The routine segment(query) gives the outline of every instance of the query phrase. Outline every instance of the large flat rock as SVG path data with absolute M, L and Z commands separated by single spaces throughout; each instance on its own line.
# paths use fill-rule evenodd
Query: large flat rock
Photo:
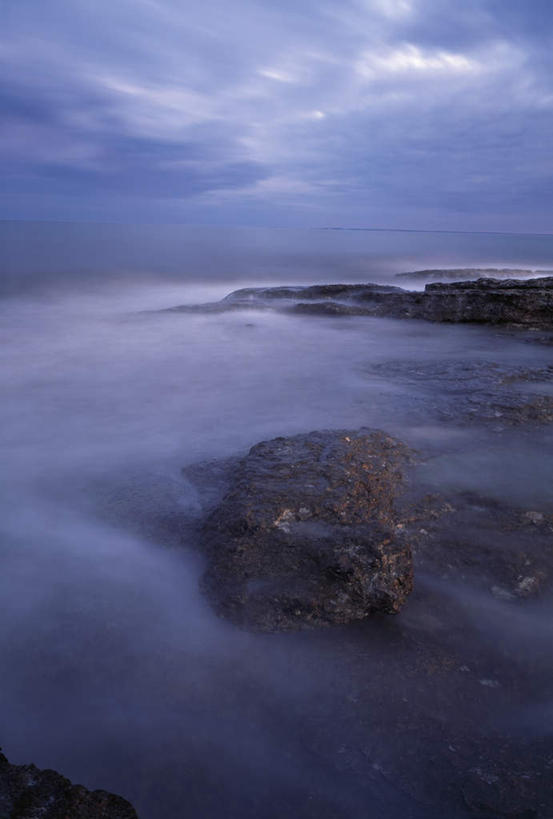
M 410 458 L 406 446 L 380 431 L 362 429 L 355 432 L 319 432 L 268 441 L 254 446 L 233 472 L 231 488 L 203 527 L 203 542 L 210 561 L 202 583 L 219 614 L 244 627 L 271 631 L 361 620 L 373 612 L 398 613 L 412 589 L 412 562 L 409 544 L 397 538 L 395 501 L 403 482 L 403 468 Z

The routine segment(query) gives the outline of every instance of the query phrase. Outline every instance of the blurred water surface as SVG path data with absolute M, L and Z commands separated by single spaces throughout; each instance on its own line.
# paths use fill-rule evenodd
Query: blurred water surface
M 544 648 L 550 636 L 550 602 L 519 611 L 462 586 L 442 586 L 438 592 L 467 614 L 467 633 L 450 635 L 415 605 L 399 617 L 326 632 L 276 636 L 245 634 L 216 619 L 197 590 L 203 561 L 185 521 L 201 513 L 200 498 L 180 470 L 188 464 L 242 454 L 260 439 L 324 428 L 382 427 L 416 446 L 434 448 L 424 476 L 433 486 L 481 491 L 525 508 L 553 509 L 551 435 L 545 428 L 497 436 L 441 422 L 423 409 L 428 397 L 371 371 L 369 365 L 388 361 L 473 360 L 536 368 L 550 362 L 550 350 L 483 328 L 359 318 L 312 318 L 251 311 L 211 315 L 155 312 L 177 304 L 213 301 L 236 287 L 265 282 L 389 279 L 394 272 L 431 265 L 488 264 L 547 266 L 553 258 L 553 238 L 310 231 L 261 231 L 13 223 L 1 225 L 7 294 L 0 305 L 0 363 L 5 394 L 0 409 L 0 433 L 3 449 L 1 527 L 3 616 L 0 622 L 0 740 L 11 761 L 56 768 L 76 782 L 121 793 L 133 801 L 143 819 L 162 817 L 428 817 L 430 811 L 381 771 L 392 770 L 398 747 L 415 741 L 393 728 L 398 702 L 434 721 L 441 707 L 446 725 L 458 718 L 457 684 L 443 680 L 441 705 L 424 672 L 406 692 L 402 656 L 415 632 L 459 652 L 478 639 L 497 652 L 497 634 L 508 610 L 510 639 L 500 649 L 523 668 L 526 681 L 553 679 Z M 535 713 L 505 681 L 501 694 L 477 686 L 478 695 L 495 698 L 481 706 L 518 731 L 550 730 L 540 714 L 552 714 L 547 698 Z M 357 704 L 375 668 L 387 683 L 360 715 Z M 421 776 L 433 764 L 412 745 Z
M 47 222 L 0 222 L 0 265 L 3 291 L 10 292 L 48 286 L 60 281 L 82 288 L 103 279 L 172 279 L 183 282 L 232 281 L 280 282 L 363 281 L 385 278 L 391 274 L 429 267 L 507 266 L 553 269 L 553 235 L 358 230 L 286 229 L 85 223 Z

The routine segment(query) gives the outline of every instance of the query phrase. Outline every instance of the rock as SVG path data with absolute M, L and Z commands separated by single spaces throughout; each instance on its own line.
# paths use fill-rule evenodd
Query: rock
M 532 525 L 525 512 L 497 499 L 466 491 L 448 496 L 450 511 L 446 511 L 445 496 L 428 495 L 407 506 L 404 513 L 406 521 L 405 534 L 412 546 L 416 571 L 438 574 L 445 579 L 467 582 L 476 587 L 487 588 L 496 599 L 505 602 L 514 602 L 536 597 L 550 588 L 553 581 L 553 552 L 550 547 L 553 517 L 540 512 L 542 521 Z
M 503 770 L 495 766 L 485 769 L 480 767 L 472 769 L 466 774 L 462 789 L 462 793 L 465 803 L 469 809 L 478 813 L 484 812 L 489 815 L 514 819 L 538 819 L 538 799 L 536 795 L 536 783 L 534 777 L 525 772 L 515 773 Z
M 40 770 L 33 765 L 25 765 L 17 766 L 10 764 L 4 755 L 0 753 L 0 819 L 60 819 L 137 819 L 137 814 L 131 805 L 123 798 L 101 790 L 89 791 L 82 786 L 73 784 L 67 779 L 53 770 Z
M 547 578 L 546 572 L 540 571 L 533 575 L 528 575 L 521 578 L 516 587 L 515 591 L 517 595 L 522 598 L 529 598 L 537 595 L 539 592 L 544 582 Z
M 171 308 L 172 311 L 192 312 L 196 311 L 215 312 L 242 309 L 279 309 L 284 311 L 326 315 L 360 315 L 399 318 L 414 318 L 440 322 L 472 322 L 515 325 L 530 328 L 553 328 L 553 276 L 524 280 L 516 279 L 500 280 L 492 278 L 455 282 L 427 284 L 424 291 L 409 291 L 398 287 L 375 284 L 335 284 L 299 287 L 251 288 L 235 291 L 220 302 L 213 304 L 193 305 Z
M 361 620 L 374 611 L 397 613 L 412 589 L 411 548 L 419 570 L 486 589 L 497 599 L 515 602 L 538 596 L 550 587 L 553 576 L 553 554 L 549 548 L 553 518 L 544 512 L 522 510 L 470 491 L 446 495 L 422 495 L 426 490 L 412 481 L 408 489 L 403 484 L 403 471 L 411 456 L 405 445 L 381 432 L 362 429 L 357 432 L 319 432 L 277 439 L 256 445 L 244 459 L 226 462 L 220 476 L 209 464 L 200 484 L 203 507 L 209 514 L 196 530 L 209 562 L 201 585 L 220 615 L 243 627 L 271 631 Z M 197 486 L 199 470 L 187 469 L 188 478 Z
M 532 523 L 536 525 L 544 521 L 544 514 L 540 512 L 534 511 L 529 511 L 525 513 L 525 517 Z
M 425 288 L 422 317 L 432 321 L 506 323 L 547 326 L 553 324 L 553 276 L 524 281 L 514 280 L 479 279 L 474 282 L 461 282 L 428 284 Z
M 503 601 L 511 601 L 515 599 L 515 594 L 507 589 L 494 585 L 491 589 L 492 595 L 497 599 Z
M 353 305 L 329 301 L 320 301 L 316 302 L 300 302 L 294 305 L 290 308 L 292 312 L 299 313 L 326 316 L 338 315 L 355 316 L 372 315 L 371 311 L 366 308 Z
M 425 418 L 430 413 L 443 422 L 492 425 L 494 429 L 499 418 L 503 428 L 526 424 L 547 424 L 553 422 L 553 395 L 527 391 L 525 383 L 543 384 L 545 389 L 549 389 L 553 376 L 553 367 L 530 369 L 489 362 L 448 358 L 414 363 L 403 360 L 395 360 L 370 364 L 364 368 L 367 373 L 400 382 L 410 388 L 409 396 L 403 399 L 411 403 L 411 414 L 414 419 L 419 411 Z M 420 396 L 428 396 L 421 401 Z
M 398 613 L 413 588 L 411 551 L 397 527 L 395 500 L 403 481 L 403 468 L 409 460 L 409 452 L 403 444 L 380 431 L 364 429 L 354 432 L 316 432 L 268 441 L 254 446 L 234 471 L 231 488 L 204 525 L 202 540 L 208 556 L 208 566 L 202 584 L 218 613 L 239 625 L 265 631 L 284 630 L 333 623 L 345 623 L 367 617 L 372 612 Z
M 361 284 L 345 284 L 330 284 L 288 287 L 246 288 L 234 291 L 224 298 L 223 301 L 233 303 L 264 299 L 284 299 L 297 300 L 299 296 L 303 300 L 356 299 L 363 299 L 367 300 L 378 294 L 387 293 L 400 293 L 405 292 L 402 288 L 391 285 L 382 285 L 373 283 Z
M 521 279 L 532 278 L 538 276 L 551 275 L 553 271 L 539 271 L 527 269 L 499 268 L 458 268 L 454 269 L 428 269 L 410 272 L 396 274 L 397 279 L 421 280 L 426 281 L 437 281 L 442 282 L 447 280 L 454 281 L 464 281 L 475 280 L 483 277 L 487 278 L 504 279 Z

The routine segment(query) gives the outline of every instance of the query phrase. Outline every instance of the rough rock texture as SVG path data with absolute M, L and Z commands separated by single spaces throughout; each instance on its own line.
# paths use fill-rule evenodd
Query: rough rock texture
M 424 291 L 408 291 L 397 287 L 374 284 L 351 285 L 343 284 L 302 287 L 254 288 L 234 291 L 219 303 L 176 307 L 171 311 L 192 312 L 219 312 L 248 309 L 278 309 L 286 311 L 332 316 L 343 315 L 422 319 L 439 322 L 469 322 L 517 325 L 529 328 L 553 329 L 553 276 L 523 280 L 502 280 L 487 278 L 470 281 L 427 284 Z
M 480 279 L 475 282 L 455 282 L 447 284 L 428 284 L 425 289 L 423 318 L 435 321 L 508 323 L 538 325 L 553 324 L 553 276 L 525 281 L 513 280 L 498 281 L 494 279 Z
M 549 602 L 553 577 L 553 510 L 550 504 L 525 508 L 473 491 L 460 491 L 431 481 L 431 490 L 415 464 L 404 487 L 392 472 L 401 470 L 410 453 L 390 438 L 384 471 L 380 453 L 375 460 L 380 483 L 373 512 L 381 507 L 384 527 L 390 527 L 391 546 L 400 539 L 411 546 L 417 582 L 400 617 L 378 617 L 308 634 L 286 635 L 289 666 L 306 667 L 310 682 L 308 702 L 287 702 L 285 712 L 278 712 L 279 727 L 302 726 L 301 744 L 334 780 L 348 783 L 348 794 L 365 794 L 363 804 L 372 806 L 376 795 L 405 794 L 409 804 L 389 815 L 547 819 L 553 818 L 553 748 L 550 733 L 542 730 L 551 709 L 551 672 L 550 629 L 536 613 Z M 354 442 L 353 475 L 358 472 L 359 437 L 370 437 L 370 454 L 383 452 L 378 439 L 362 429 L 357 433 L 321 433 L 271 441 L 256 448 L 241 463 L 205 464 L 186 473 L 199 483 L 202 505 L 213 513 L 204 534 L 213 549 L 207 587 L 220 612 L 241 624 L 265 628 L 291 628 L 311 622 L 282 611 L 286 591 L 255 600 L 248 599 L 247 578 L 266 580 L 260 568 L 264 559 L 284 570 L 275 579 L 286 583 L 286 571 L 298 556 L 292 554 L 295 534 L 308 510 L 325 504 L 304 495 L 326 482 L 326 462 L 337 465 L 330 481 L 329 502 L 351 499 L 350 518 L 364 507 L 362 481 L 355 480 L 350 492 L 337 477 L 345 450 L 334 436 L 350 438 Z M 452 390 L 458 377 L 469 382 L 541 382 L 551 370 L 514 368 L 482 362 L 472 373 L 467 362 L 439 361 L 411 373 L 424 382 L 437 371 Z M 310 578 L 324 605 L 328 587 L 317 581 L 316 555 L 309 575 L 302 566 L 300 576 Z M 303 477 L 312 458 L 301 453 L 309 443 L 322 472 L 310 465 L 311 480 Z M 338 524 L 323 521 L 324 528 L 343 540 Z M 273 522 L 291 538 L 272 539 Z M 229 539 L 224 538 L 225 527 L 236 526 Z M 330 816 L 323 803 L 318 815 Z M 270 619 L 256 620 L 268 610 Z
M 472 811 L 481 815 L 503 817 L 511 819 L 537 819 L 540 813 L 539 808 L 540 795 L 539 790 L 539 775 L 524 769 L 518 771 L 506 770 L 495 765 L 488 767 L 474 767 L 465 775 L 461 790 L 465 804 Z
M 404 273 L 396 274 L 396 279 L 402 279 L 443 282 L 444 281 L 464 281 L 475 280 L 480 278 L 511 279 L 521 279 L 532 278 L 538 276 L 542 277 L 552 275 L 553 271 L 549 270 L 539 270 L 508 268 L 456 268 L 454 269 L 427 269 Z
M 300 296 L 302 300 L 338 299 L 342 298 L 351 299 L 368 300 L 381 294 L 406 292 L 401 288 L 396 286 L 369 283 L 367 284 L 326 284 L 306 286 L 255 288 L 246 288 L 235 291 L 228 295 L 224 300 L 233 302 L 263 299 L 296 299 Z
M 66 778 L 53 770 L 40 770 L 33 765 L 16 766 L 9 763 L 5 756 L 0 753 L 0 819 L 137 819 L 137 814 L 131 805 L 121 797 L 99 790 L 91 792 L 79 785 L 74 785 Z
M 342 623 L 362 619 L 372 612 L 397 613 L 412 589 L 412 563 L 409 545 L 396 537 L 395 498 L 402 484 L 402 468 L 409 460 L 409 452 L 400 442 L 379 431 L 362 429 L 357 432 L 317 432 L 264 442 L 254 446 L 236 468 L 231 489 L 203 527 L 203 540 L 210 562 L 202 584 L 220 614 L 241 625 L 262 630 L 282 630 L 329 623 Z
M 549 328 L 553 327 L 553 276 L 522 281 L 516 280 L 479 279 L 472 281 L 427 284 L 423 292 L 408 291 L 380 294 L 374 298 L 375 307 L 373 315 L 401 318 L 416 318 L 436 322 L 504 324 Z

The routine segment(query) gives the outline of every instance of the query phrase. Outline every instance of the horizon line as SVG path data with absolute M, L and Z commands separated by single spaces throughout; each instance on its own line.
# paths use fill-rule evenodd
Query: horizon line
M 174 226 L 193 227 L 222 228 L 293 230 L 349 231 L 354 232 L 390 232 L 477 235 L 485 235 L 549 237 L 553 237 L 553 231 L 547 232 L 484 230 L 475 230 L 416 228 L 372 227 L 337 226 L 333 225 L 319 226 L 264 225 L 207 223 L 189 222 L 130 221 L 113 221 L 82 219 L 43 219 L 21 218 L 0 218 L 0 224 L 8 223 L 65 224 L 128 225 Z
M 419 233 L 440 233 L 463 234 L 492 235 L 519 236 L 553 236 L 553 232 L 506 231 L 492 230 L 470 230 L 448 229 L 420 229 L 410 228 L 352 227 L 327 226 L 319 228 L 311 228 L 317 230 L 353 231 L 370 232 L 396 232 Z

